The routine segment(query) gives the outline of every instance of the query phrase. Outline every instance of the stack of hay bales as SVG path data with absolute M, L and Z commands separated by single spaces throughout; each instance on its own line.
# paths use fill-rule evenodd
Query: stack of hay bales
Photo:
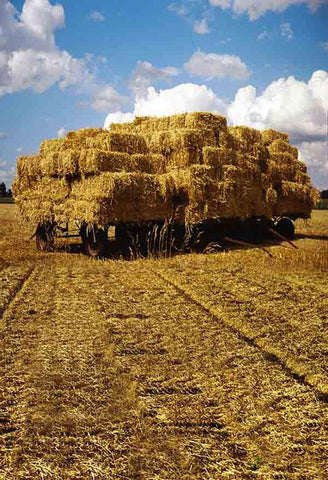
M 131 123 L 112 125 L 110 131 L 99 129 L 85 129 L 67 133 L 66 138 L 42 141 L 38 155 L 19 158 L 17 164 L 17 177 L 13 186 L 16 201 L 24 218 L 37 223 L 48 221 L 59 223 L 70 221 L 89 224 L 106 225 L 121 222 L 145 222 L 164 219 L 178 214 L 179 222 L 196 223 L 212 217 L 230 218 L 269 217 L 287 214 L 308 216 L 316 198 L 316 192 L 312 187 L 304 164 L 298 160 L 298 150 L 289 144 L 287 135 L 273 130 L 262 132 L 246 127 L 228 127 L 224 117 L 207 113 L 192 113 L 161 118 L 139 117 Z

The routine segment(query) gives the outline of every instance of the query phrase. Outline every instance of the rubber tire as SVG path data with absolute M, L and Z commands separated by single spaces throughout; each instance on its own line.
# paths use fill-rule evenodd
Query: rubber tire
M 83 235 L 81 235 L 82 237 L 84 247 L 84 251 L 87 256 L 94 258 L 102 258 L 106 256 L 107 249 L 108 243 L 107 236 L 106 232 L 102 229 L 95 229 L 95 231 L 90 230 Z
M 45 224 L 39 224 L 37 228 L 35 236 L 36 238 L 36 246 L 38 251 L 44 252 L 48 252 L 53 250 L 54 248 L 54 239 L 53 228 L 51 225 Z
M 293 221 L 290 218 L 286 217 L 281 217 L 275 224 L 274 229 L 281 235 L 289 240 L 293 240 L 295 237 L 295 229 Z

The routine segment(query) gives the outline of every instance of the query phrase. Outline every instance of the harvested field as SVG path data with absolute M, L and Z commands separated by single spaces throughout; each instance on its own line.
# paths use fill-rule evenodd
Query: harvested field
M 257 249 L 232 249 L 227 252 L 178 256 L 170 259 L 125 261 L 119 260 L 93 261 L 79 254 L 65 253 L 39 254 L 27 239 L 32 232 L 18 224 L 16 205 L 0 205 L 0 309 L 2 316 L 0 327 L 0 374 L 3 381 L 0 393 L 0 480 L 97 479 L 132 479 L 325 480 L 328 472 L 328 368 L 327 364 L 328 278 L 328 211 L 314 211 L 312 221 L 297 221 L 297 251 L 284 244 L 267 246 L 272 257 Z

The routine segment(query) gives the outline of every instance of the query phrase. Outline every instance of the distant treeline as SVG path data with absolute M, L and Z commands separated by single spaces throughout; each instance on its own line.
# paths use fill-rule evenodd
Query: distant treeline
M 320 195 L 321 199 L 320 200 L 316 206 L 317 209 L 328 209 L 328 189 L 326 190 L 321 191 Z
M 8 192 L 6 186 L 4 182 L 1 182 L 0 185 L 0 197 L 12 197 L 12 193 L 11 189 L 8 189 Z

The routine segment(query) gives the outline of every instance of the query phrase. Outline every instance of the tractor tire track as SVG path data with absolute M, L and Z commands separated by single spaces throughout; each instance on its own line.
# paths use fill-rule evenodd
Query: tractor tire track
M 262 352 L 264 360 L 273 363 L 280 365 L 287 375 L 291 377 L 299 383 L 311 387 L 317 399 L 328 404 L 328 396 L 327 389 L 319 384 L 315 384 L 309 379 L 307 375 L 299 372 L 295 368 L 291 368 L 288 364 L 288 362 L 281 358 L 275 349 L 269 349 L 264 346 L 261 341 L 256 338 L 256 336 L 250 336 L 247 328 L 236 327 L 235 323 L 226 316 L 223 311 L 218 311 L 218 307 L 214 307 L 207 305 L 200 300 L 198 296 L 186 288 L 177 281 L 164 273 L 157 270 L 156 275 L 163 280 L 175 288 L 187 299 L 196 305 L 209 315 L 214 319 L 226 327 L 240 339 Z
M 31 276 L 35 269 L 35 264 L 31 264 L 26 270 L 18 279 L 13 279 L 13 285 L 5 286 L 3 287 L 4 295 L 3 293 L 4 298 L 0 305 L 0 323 L 3 318 L 6 312 L 24 287 L 27 282 Z M 10 276 L 13 267 L 8 267 L 6 270 L 1 272 L 1 276 L 4 276 L 4 272 L 8 271 Z

